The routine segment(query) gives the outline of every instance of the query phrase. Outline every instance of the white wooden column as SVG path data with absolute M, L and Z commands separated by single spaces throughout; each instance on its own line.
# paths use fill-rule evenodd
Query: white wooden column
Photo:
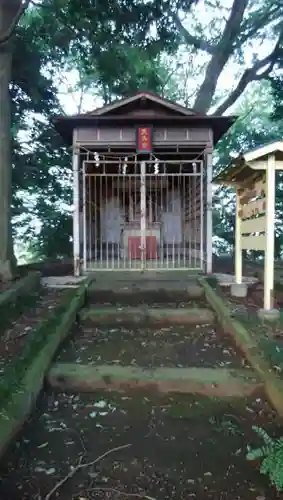
M 74 275 L 79 277 L 81 273 L 80 264 L 80 218 L 79 187 L 79 151 L 75 146 L 73 149 L 73 204 L 74 208 L 73 215 L 73 248 L 74 270 Z
M 239 191 L 237 187 L 236 188 L 236 202 L 235 225 L 235 280 L 237 284 L 241 284 L 242 282 L 242 257 L 241 236 L 241 217 L 239 216 L 240 206 L 240 200 Z
M 268 310 L 273 308 L 273 299 L 274 277 L 274 247 L 275 225 L 275 155 L 270 155 L 267 162 L 266 179 L 266 229 L 265 236 L 266 240 L 264 270 L 264 309 Z
M 146 162 L 142 161 L 140 165 L 141 175 L 140 198 L 141 221 L 141 266 L 143 270 L 145 268 L 146 254 L 146 187 L 145 183 L 146 169 Z
M 212 199 L 212 149 L 206 149 L 206 174 L 207 184 L 206 189 L 207 187 L 206 200 L 206 273 L 208 274 L 212 273 L 212 265 L 213 247 L 212 243 L 213 233 L 213 222 Z M 203 228 L 200 229 L 203 230 Z

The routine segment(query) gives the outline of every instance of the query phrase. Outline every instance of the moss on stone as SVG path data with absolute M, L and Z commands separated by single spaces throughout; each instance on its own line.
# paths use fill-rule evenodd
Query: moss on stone
M 14 359 L 11 365 L 9 365 L 2 375 L 0 382 L 0 457 L 4 452 L 7 445 L 26 419 L 32 408 L 42 387 L 45 374 L 57 349 L 68 334 L 73 323 L 76 319 L 78 310 L 84 303 L 88 283 L 84 283 L 79 289 L 75 289 L 70 290 L 61 303 L 45 319 L 39 327 L 34 329 L 30 334 L 22 353 Z
M 38 300 L 38 292 L 40 288 L 40 273 L 32 272 L 26 276 L 17 280 L 17 281 L 11 283 L 10 287 L 4 291 L 0 293 L 0 316 L 1 320 L 0 329 L 0 335 L 22 314 L 28 309 L 33 306 L 35 306 Z
M 200 277 L 200 282 L 204 288 L 206 297 L 211 306 L 217 314 L 220 323 L 223 327 L 225 331 L 231 334 L 234 340 L 241 350 L 257 374 L 264 383 L 265 392 L 271 403 L 278 413 L 283 417 L 283 382 L 274 371 L 270 362 L 260 344 L 259 339 L 256 335 L 237 320 L 232 317 L 232 312 L 224 299 L 219 295 L 215 289 L 211 288 L 206 279 Z

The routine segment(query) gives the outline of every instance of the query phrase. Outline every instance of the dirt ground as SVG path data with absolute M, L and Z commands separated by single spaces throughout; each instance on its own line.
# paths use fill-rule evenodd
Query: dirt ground
M 245 298 L 232 297 L 230 293 L 230 287 L 221 287 L 222 292 L 228 298 L 229 302 L 235 306 L 236 308 L 245 310 L 252 313 L 263 307 L 264 287 L 261 282 L 258 282 L 248 287 L 247 297 Z M 274 293 L 274 308 L 282 310 L 283 308 L 283 290 L 275 288 Z
M 120 293 L 109 290 L 101 291 L 89 291 L 88 305 L 99 304 L 104 307 L 106 306 L 127 307 L 125 306 L 133 307 L 141 305 L 150 305 L 150 307 L 165 307 L 174 309 L 178 308 L 191 307 L 207 307 L 207 303 L 203 297 L 201 297 L 194 299 L 189 298 L 186 290 L 181 290 L 167 291 L 162 289 L 154 291 L 150 290 L 142 291 L 137 287 L 129 289 L 131 290 L 126 293 Z
M 33 305 L 17 318 L 5 331 L 1 331 L 0 346 L 0 374 L 16 355 L 22 350 L 30 331 L 38 326 L 44 319 L 58 304 L 64 295 L 64 291 L 60 290 L 53 290 L 45 288 L 42 288 Z
M 248 288 L 248 293 L 246 298 L 237 298 L 231 296 L 229 287 L 221 287 L 221 292 L 229 305 L 235 318 L 244 323 L 246 327 L 258 337 L 261 335 L 265 336 L 277 341 L 283 345 L 283 316 L 281 314 L 279 319 L 274 322 L 262 321 L 258 317 L 257 312 L 263 305 L 263 296 L 264 292 L 262 283 L 258 283 Z M 275 289 L 274 296 L 274 307 L 282 312 L 283 308 L 283 291 Z
M 78 470 L 49 498 L 67 500 L 149 498 L 156 500 L 180 500 L 184 499 L 210 500 L 272 500 L 283 498 L 270 487 L 266 478 L 260 475 L 255 465 L 245 460 L 247 444 L 257 442 L 251 427 L 255 424 L 265 427 L 272 434 L 277 436 L 282 433 L 277 417 L 268 407 L 262 394 L 253 399 L 244 399 L 234 407 L 219 405 L 207 410 L 207 399 L 190 396 L 180 398 L 139 395 L 107 395 L 85 396 L 47 393 L 42 399 L 37 411 L 25 427 L 17 442 L 10 448 L 0 469 L 0 498 L 12 500 L 40 499 L 45 500 L 48 492 L 78 465 L 97 461 Z M 110 450 L 128 445 L 115 451 Z
M 199 325 L 193 326 L 187 325 L 181 326 L 177 325 L 160 328 L 151 328 L 140 326 L 132 327 L 120 326 L 116 328 L 110 327 L 98 327 L 87 325 L 76 329 L 71 340 L 66 343 L 56 361 L 93 364 L 114 364 L 150 367 L 190 367 L 188 366 L 239 368 L 247 365 L 230 340 L 220 329 L 218 325 Z

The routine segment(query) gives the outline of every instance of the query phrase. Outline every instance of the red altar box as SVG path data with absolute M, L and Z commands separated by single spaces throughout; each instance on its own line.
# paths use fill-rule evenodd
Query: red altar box
M 141 236 L 130 236 L 128 239 L 128 258 L 131 260 L 141 260 Z M 147 260 L 151 260 L 158 259 L 157 244 L 157 240 L 156 236 L 146 236 L 146 252 L 145 252 Z
M 141 237 L 139 236 L 129 236 L 128 239 L 128 259 L 133 260 L 141 260 Z

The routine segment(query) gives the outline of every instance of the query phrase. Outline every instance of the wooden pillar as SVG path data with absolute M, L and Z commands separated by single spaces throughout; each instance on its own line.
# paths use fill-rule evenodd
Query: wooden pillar
M 207 171 L 206 180 L 207 180 L 206 187 L 207 192 L 206 193 L 206 273 L 208 274 L 212 273 L 212 263 L 213 249 L 212 245 L 213 231 L 213 222 L 212 199 L 212 149 L 206 149 L 206 167 Z
M 83 203 L 83 272 L 85 272 L 87 268 L 87 241 L 89 240 L 89 236 L 87 233 L 87 215 L 86 211 L 87 207 L 86 198 L 86 179 L 85 162 L 83 162 L 83 178 L 82 187 L 83 193 L 82 192 Z M 88 228 L 90 231 L 90 226 L 91 220 L 90 218 L 90 223 L 88 224 Z
M 275 224 L 275 155 L 270 155 L 267 162 L 266 179 L 266 229 L 265 236 L 266 240 L 264 270 L 264 309 L 268 310 L 273 308 L 273 299 L 274 277 L 274 246 Z
M 242 257 L 241 236 L 241 218 L 239 215 L 240 207 L 240 200 L 239 191 L 237 187 L 236 190 L 236 202 L 235 225 L 235 280 L 237 284 L 241 284 L 242 282 Z
M 74 275 L 79 277 L 81 273 L 80 264 L 80 218 L 79 187 L 79 152 L 75 146 L 73 149 L 73 203 L 74 207 L 73 216 L 73 248 L 74 270 Z

